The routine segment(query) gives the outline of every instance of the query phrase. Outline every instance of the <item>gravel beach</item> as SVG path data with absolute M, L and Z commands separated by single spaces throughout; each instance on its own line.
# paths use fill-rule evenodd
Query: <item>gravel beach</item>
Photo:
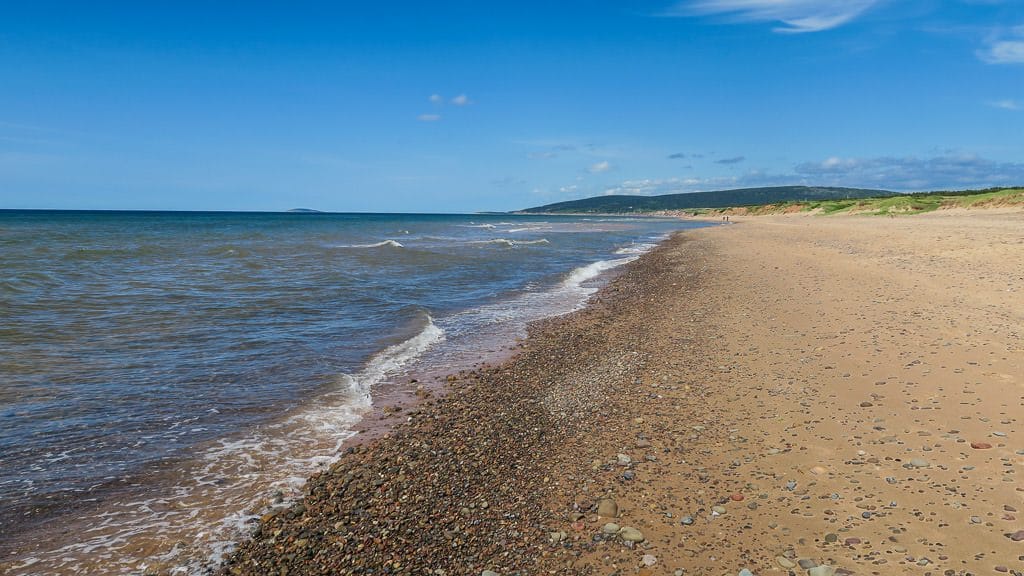
M 451 376 L 443 395 L 426 397 L 402 412 L 405 417 L 390 433 L 350 449 L 330 469 L 310 480 L 305 499 L 262 519 L 258 532 L 221 568 L 225 574 L 649 574 L 655 575 L 839 574 L 914 575 L 1021 574 L 1024 559 L 1024 485 L 1016 471 L 1024 464 L 1024 329 L 1024 212 L 949 212 L 902 218 L 776 216 L 737 218 L 725 225 L 678 234 L 624 269 L 579 312 L 535 325 L 513 358 L 497 366 Z

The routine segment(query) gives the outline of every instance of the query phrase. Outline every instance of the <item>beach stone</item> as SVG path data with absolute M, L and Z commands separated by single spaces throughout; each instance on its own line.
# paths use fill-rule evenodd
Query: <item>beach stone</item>
M 1017 532 L 1006 534 L 1008 538 L 1015 542 L 1024 541 L 1024 530 L 1015 531 Z
M 599 516 L 607 518 L 617 518 L 619 512 L 617 503 L 611 499 L 604 499 L 599 502 L 597 512 Z
M 797 565 L 789 559 L 783 556 L 777 556 L 775 559 L 777 564 L 781 567 L 785 569 L 791 569 L 796 567 Z
M 719 515 L 723 515 L 727 513 L 727 512 L 726 508 L 722 506 L 717 505 L 712 507 L 712 512 Z
M 620 529 L 618 534 L 621 539 L 627 542 L 632 542 L 636 543 L 643 542 L 645 539 L 643 533 L 639 530 L 635 528 L 626 526 Z
M 808 576 L 835 576 L 835 569 L 830 566 L 823 565 L 810 568 L 808 571 Z
M 828 543 L 833 543 L 838 541 L 838 535 L 834 533 L 830 533 L 825 535 L 825 541 Z
M 917 468 L 922 468 L 929 467 L 930 463 L 926 460 L 921 458 L 914 458 L 909 461 L 910 466 Z
M 754 576 L 754 575 L 749 569 L 745 568 L 743 570 L 742 568 L 738 574 L 738 576 Z
M 992 445 L 988 443 L 984 442 L 973 442 L 970 444 L 972 449 L 988 449 L 992 448 Z
M 817 562 L 812 559 L 808 558 L 802 558 L 798 560 L 798 565 L 803 569 L 808 570 L 818 566 Z
M 735 501 L 743 501 L 745 497 L 744 496 L 743 494 L 735 493 L 731 495 L 730 496 L 730 500 Z
M 691 525 L 695 522 L 694 521 L 693 517 L 689 515 L 684 515 L 681 519 L 680 523 L 683 525 L 687 525 L 687 526 Z
M 646 567 L 654 566 L 657 562 L 657 558 L 653 555 L 649 554 L 644 554 L 641 559 L 641 564 Z
M 632 463 L 631 457 L 625 454 L 618 454 L 616 457 L 618 465 L 627 466 Z
M 602 528 L 602 533 L 611 535 L 615 535 L 619 532 L 621 528 L 618 524 L 612 523 L 606 523 Z

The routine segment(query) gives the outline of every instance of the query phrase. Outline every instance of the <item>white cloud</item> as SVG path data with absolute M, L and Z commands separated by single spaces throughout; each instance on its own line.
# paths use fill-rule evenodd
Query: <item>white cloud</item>
M 992 107 L 1007 110 L 1016 111 L 1021 109 L 1022 105 L 1018 102 L 1014 100 L 1010 99 L 1004 99 L 1000 100 L 987 102 L 988 105 Z
M 602 161 L 591 165 L 588 169 L 589 172 L 594 173 L 601 173 L 609 171 L 612 167 L 608 161 Z
M 1016 26 L 1008 32 L 994 33 L 989 40 L 986 48 L 976 52 L 979 59 L 990 64 L 1024 64 L 1024 26 Z
M 645 196 L 753 187 L 791 185 L 858 187 L 905 191 L 919 191 L 971 189 L 1001 186 L 1018 186 L 1024 184 L 1024 162 L 1002 162 L 967 154 L 947 154 L 928 158 L 904 157 L 848 158 L 833 156 L 820 161 L 800 163 L 787 173 L 770 173 L 754 170 L 738 175 L 703 177 L 682 177 L 631 179 L 593 192 L 605 195 L 640 195 Z
M 992 43 L 987 49 L 978 52 L 978 56 L 987 63 L 994 64 L 1020 64 L 1024 63 L 1024 40 L 1005 40 Z
M 434 104 L 441 104 L 443 101 L 443 97 L 439 94 L 434 93 L 436 94 L 432 94 L 429 98 L 429 101 Z
M 784 25 L 773 29 L 781 33 L 798 33 L 823 31 L 841 26 L 853 20 L 872 7 L 879 4 L 881 0 L 689 0 L 678 3 L 667 12 L 670 16 L 726 15 L 741 21 L 766 22 L 779 22 Z
M 425 122 L 432 122 L 439 121 L 442 117 L 438 114 L 421 114 L 416 118 L 420 121 Z
M 451 103 L 457 106 L 463 106 L 473 103 L 466 94 L 460 94 L 452 99 Z
M 842 158 L 835 157 L 819 162 L 808 162 L 794 166 L 795 176 L 818 185 L 828 185 L 881 188 L 903 191 L 978 188 L 1005 185 L 1018 185 L 1024 182 L 1024 163 L 995 161 L 970 154 L 948 154 L 929 158 L 906 157 Z

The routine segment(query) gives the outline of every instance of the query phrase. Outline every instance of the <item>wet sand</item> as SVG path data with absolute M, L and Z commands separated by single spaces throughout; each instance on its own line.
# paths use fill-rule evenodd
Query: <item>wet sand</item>
M 536 325 L 516 356 L 498 366 L 454 377 L 444 398 L 430 398 L 404 412 L 407 419 L 387 435 L 352 449 L 329 470 L 311 480 L 307 497 L 287 511 L 263 518 L 260 531 L 223 569 L 232 574 L 514 574 L 740 574 L 957 574 L 1020 573 L 1024 562 L 1024 486 L 1016 472 L 1024 462 L 1024 264 L 1024 212 L 950 212 L 900 218 L 782 216 L 732 219 L 735 224 L 684 232 L 630 265 L 582 311 Z

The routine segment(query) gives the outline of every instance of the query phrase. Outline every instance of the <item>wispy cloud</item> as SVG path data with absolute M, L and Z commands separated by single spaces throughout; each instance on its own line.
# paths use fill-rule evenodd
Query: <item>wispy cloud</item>
M 907 157 L 843 158 L 833 157 L 821 161 L 798 164 L 794 169 L 796 175 L 823 185 L 865 186 L 905 191 L 1016 185 L 1024 182 L 1024 162 L 1002 162 L 984 158 L 971 154 L 948 154 L 929 158 Z
M 435 122 L 441 120 L 441 115 L 437 114 L 420 114 L 416 119 L 423 122 Z
M 986 102 L 988 106 L 1000 109 L 1014 111 L 1021 110 L 1022 106 L 1021 103 L 1011 99 L 1004 99 L 1000 100 Z
M 460 94 L 451 99 L 451 103 L 457 106 L 465 106 L 472 103 L 472 102 L 466 94 Z
M 611 164 L 607 161 L 602 161 L 593 164 L 589 166 L 588 171 L 592 173 L 601 173 L 609 171 L 611 168 Z
M 439 94 L 436 93 L 429 96 L 429 101 L 434 104 L 439 104 L 443 103 L 443 97 Z
M 985 48 L 977 51 L 977 57 L 988 64 L 1024 64 L 1024 26 L 1016 26 L 1008 32 L 994 33 L 988 42 Z
M 717 164 L 728 165 L 733 165 L 741 163 L 746 160 L 745 156 L 738 156 L 720 159 L 713 161 Z
M 1024 184 L 1024 162 L 1001 162 L 969 154 L 951 154 L 928 157 L 889 157 L 855 158 L 832 157 L 818 161 L 801 163 L 784 173 L 774 173 L 752 170 L 741 174 L 724 176 L 631 179 L 593 192 L 606 195 L 655 195 L 753 187 L 787 185 L 812 185 L 874 188 L 898 191 L 921 191 L 980 188 L 999 186 L 1014 186 Z
M 766 22 L 778 22 L 782 25 L 773 30 L 782 33 L 795 33 L 818 32 L 838 27 L 848 23 L 882 1 L 880 0 L 690 0 L 677 3 L 666 12 L 669 16 L 682 16 L 723 15 L 739 21 Z

